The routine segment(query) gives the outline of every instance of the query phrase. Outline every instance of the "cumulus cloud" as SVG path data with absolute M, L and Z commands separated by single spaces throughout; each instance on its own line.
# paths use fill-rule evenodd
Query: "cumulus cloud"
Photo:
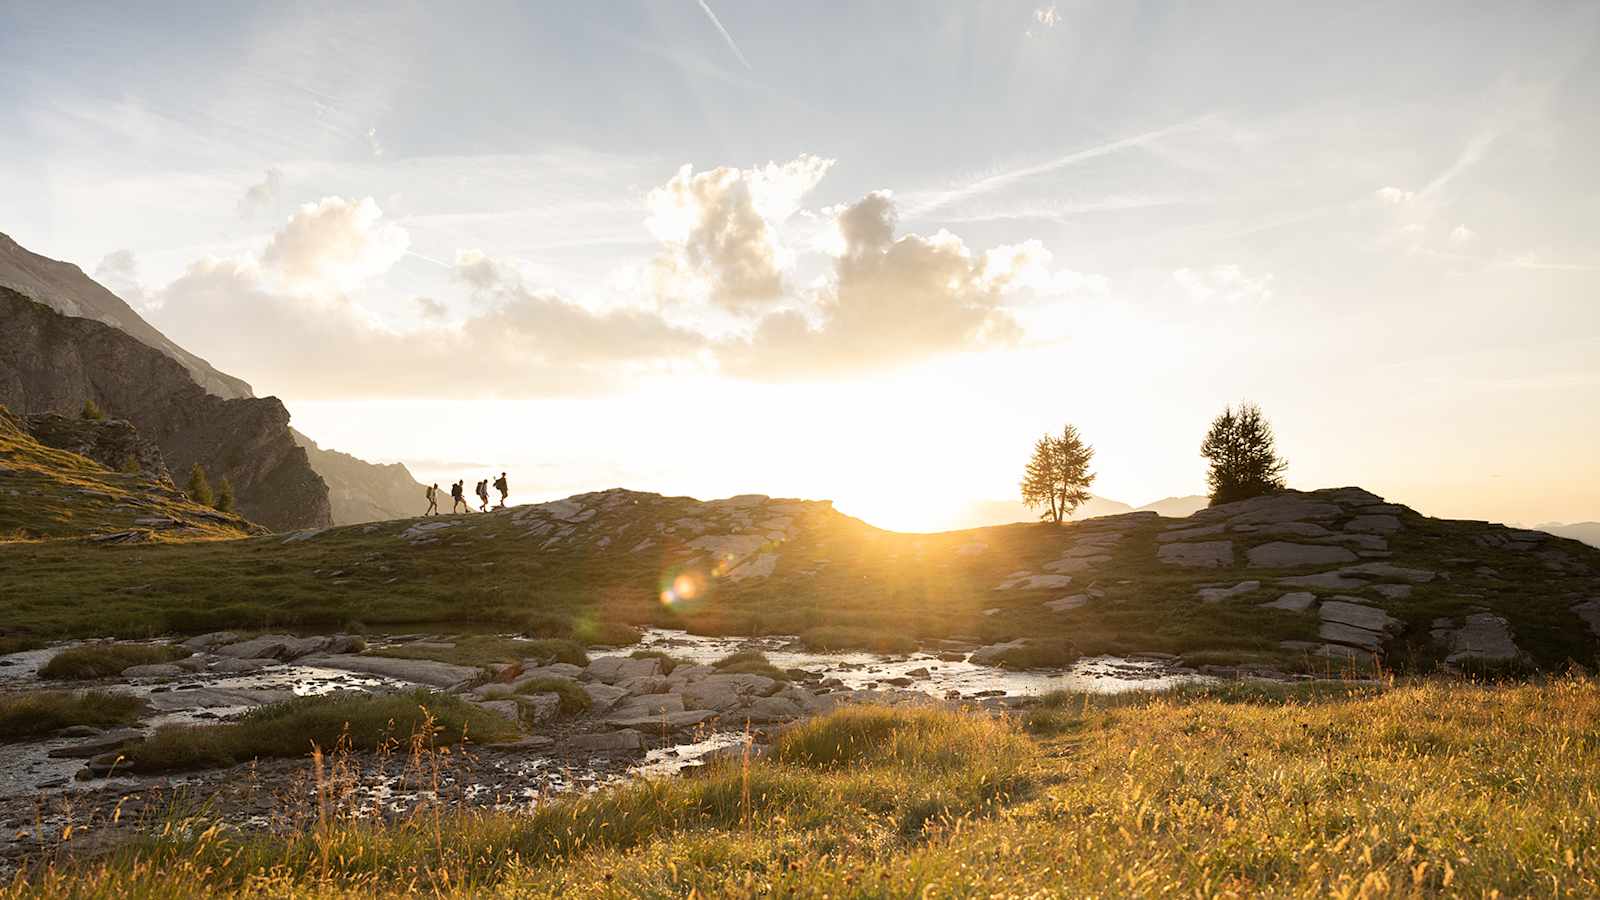
M 938 354 L 1013 344 L 1022 331 L 1001 303 L 1007 294 L 1026 288 L 1049 287 L 1048 252 L 1035 241 L 974 255 L 958 237 L 944 230 L 927 237 L 911 233 L 896 239 L 894 201 L 888 192 L 874 192 L 840 212 L 836 221 L 840 246 L 832 279 L 818 287 L 808 307 L 784 309 L 761 318 L 749 338 L 724 345 L 718 354 L 727 371 L 761 378 L 806 373 L 836 374 L 888 366 Z
M 242 373 L 272 392 L 307 398 L 410 396 L 530 396 L 598 390 L 639 372 L 703 365 L 697 355 L 707 342 L 702 336 L 673 327 L 653 313 L 633 310 L 594 312 L 552 292 L 532 290 L 510 276 L 482 279 L 483 264 L 459 274 L 481 297 L 483 310 L 460 323 L 399 332 L 375 324 L 360 306 L 342 295 L 312 297 L 280 291 L 252 260 L 207 258 L 193 263 L 181 277 L 160 291 L 163 306 L 157 323 L 184 346 L 201 348 L 221 368 Z M 418 299 L 425 311 L 437 301 Z
M 723 167 L 697 173 L 686 164 L 667 183 L 650 191 L 645 200 L 650 213 L 645 225 L 664 246 L 651 265 L 657 293 L 666 298 L 705 300 L 735 313 L 759 310 L 784 293 L 783 271 L 792 263 L 792 255 L 780 243 L 777 228 L 797 210 L 801 199 L 826 173 L 834 161 L 804 154 L 790 162 L 746 169 Z
M 1047 7 L 1042 7 L 1035 9 L 1034 14 L 1035 21 L 1046 28 L 1053 28 L 1061 19 L 1054 4 Z
M 1249 275 L 1237 265 L 1217 265 L 1201 269 L 1181 268 L 1173 272 L 1172 279 L 1197 303 L 1220 303 L 1232 305 L 1269 301 L 1272 295 L 1271 274 Z
M 153 299 L 148 296 L 140 280 L 138 263 L 135 255 L 130 249 L 121 249 L 104 256 L 93 271 L 93 278 L 134 307 L 149 307 Z
M 1381 201 L 1387 204 L 1399 206 L 1411 202 L 1416 195 L 1412 192 L 1391 186 L 1386 186 L 1375 191 L 1375 196 Z
M 266 170 L 262 181 L 248 187 L 238 203 L 238 210 L 241 216 L 250 216 L 262 210 L 269 209 L 277 200 L 281 191 L 284 178 L 283 171 L 274 167 Z
M 387 271 L 404 255 L 409 246 L 409 236 L 403 228 L 383 220 L 382 211 L 370 196 L 357 202 L 331 195 L 318 202 L 303 205 L 273 237 L 261 255 L 262 266 L 275 270 L 291 288 L 313 291 L 346 291 Z

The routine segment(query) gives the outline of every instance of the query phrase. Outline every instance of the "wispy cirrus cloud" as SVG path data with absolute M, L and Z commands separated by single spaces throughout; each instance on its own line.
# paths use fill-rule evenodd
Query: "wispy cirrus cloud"
M 723 25 L 705 0 L 699 0 L 699 5 L 735 56 L 747 70 L 752 68 L 730 33 Z

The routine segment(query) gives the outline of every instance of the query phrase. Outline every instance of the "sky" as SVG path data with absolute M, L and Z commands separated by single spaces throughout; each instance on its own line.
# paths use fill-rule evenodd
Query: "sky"
M 925 531 L 967 524 L 972 503 L 1013 498 L 1034 439 L 1071 421 L 1095 447 L 1096 494 L 1135 504 L 1206 490 L 1199 444 L 1209 420 L 1229 402 L 1257 401 L 1274 424 L 1293 488 L 1359 485 L 1432 515 L 1526 523 L 1600 519 L 1600 72 L 1600 5 L 1577 2 L 1279 4 L 956 2 L 752 4 L 723 0 L 590 4 L 233 3 L 149 5 L 113 17 L 95 4 L 7 0 L 0 14 L 0 229 L 36 252 L 76 262 L 184 347 L 286 403 L 298 428 L 321 443 L 443 483 L 509 471 L 515 501 L 621 486 L 707 498 L 749 492 L 823 499 L 881 526 Z

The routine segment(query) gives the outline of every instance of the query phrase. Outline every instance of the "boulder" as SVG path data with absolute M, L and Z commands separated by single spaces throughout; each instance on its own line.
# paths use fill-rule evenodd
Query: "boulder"
M 535 679 L 550 678 L 559 678 L 571 680 L 578 680 L 586 669 L 582 667 L 566 663 L 555 663 L 550 665 L 527 667 L 523 668 L 521 675 L 511 684 L 518 685 Z
M 306 657 L 299 661 L 304 665 L 382 676 L 412 683 L 449 688 L 479 678 L 480 672 L 477 668 L 457 665 L 431 660 L 414 660 L 371 655 L 332 654 Z
M 643 738 L 640 732 L 628 729 L 603 733 L 578 735 L 568 739 L 567 746 L 572 750 L 586 752 L 638 751 L 644 748 Z
M 664 714 L 685 711 L 684 699 L 678 694 L 653 694 L 628 697 L 610 710 L 607 714 L 608 719 L 628 718 L 629 719 L 659 717 Z
M 1410 596 L 1414 590 L 1414 586 L 1407 584 L 1376 584 L 1370 586 L 1370 590 L 1388 599 L 1404 599 Z
M 1311 543 L 1324 544 L 1335 544 L 1371 552 L 1385 551 L 1389 550 L 1387 539 L 1380 535 L 1370 534 L 1333 534 L 1325 537 L 1311 538 Z
M 1357 557 L 1350 551 L 1342 547 L 1293 543 L 1279 541 L 1253 547 L 1246 553 L 1251 567 L 1286 568 L 1313 565 L 1325 565 L 1356 561 Z
M 796 702 L 786 697 L 775 696 L 759 698 L 751 704 L 745 714 L 749 722 L 759 723 L 790 721 L 800 717 L 804 711 Z
M 1587 624 L 1590 630 L 1596 637 L 1600 637 L 1600 598 L 1595 598 L 1582 601 L 1574 605 L 1571 609 L 1579 618 Z
M 717 713 L 707 710 L 685 711 L 667 712 L 653 716 L 610 716 L 605 720 L 607 724 L 615 727 L 632 729 L 645 728 L 656 730 L 677 731 L 693 727 L 715 717 Z
M 584 671 L 585 678 L 610 684 L 616 684 L 630 679 L 660 675 L 660 659 L 648 658 L 637 659 L 619 656 L 595 658 Z
M 1185 543 L 1169 543 L 1158 548 L 1157 558 L 1159 562 L 1170 565 L 1207 568 L 1228 567 L 1233 566 L 1233 545 L 1231 541 L 1216 541 Z
M 520 705 L 524 720 L 537 723 L 547 721 L 555 718 L 560 714 L 561 696 L 555 693 L 546 692 L 527 695 L 517 695 L 513 701 Z
M 183 641 L 181 646 L 196 652 L 203 652 L 220 645 L 235 643 L 239 641 L 239 636 L 233 631 L 217 631 L 196 636 Z
M 1232 529 L 1238 532 L 1264 536 L 1277 536 L 1311 538 L 1319 538 L 1333 534 L 1328 529 L 1315 523 L 1303 522 L 1284 522 L 1280 523 L 1235 525 Z
M 673 685 L 681 685 L 696 682 L 706 677 L 717 674 L 718 670 L 709 665 L 691 664 L 680 664 L 674 668 L 667 678 Z
M 255 672 L 268 666 L 280 664 L 278 660 L 269 658 L 252 659 L 219 658 L 211 666 L 211 672 L 225 674 L 241 674 Z
M 657 675 L 626 679 L 614 685 L 626 691 L 631 695 L 661 694 L 667 692 L 675 685 L 665 676 Z
M 294 696 L 291 690 L 253 689 L 201 687 L 195 689 L 154 692 L 145 697 L 147 702 L 156 712 L 169 712 L 198 709 L 248 708 L 286 700 Z
M 974 664 L 992 666 L 997 665 L 1004 654 L 1013 649 L 1021 649 L 1027 645 L 1027 639 L 1017 639 L 1012 641 L 987 645 L 979 648 L 970 655 L 968 661 Z
M 1344 574 L 1339 571 L 1299 576 L 1277 579 L 1277 584 L 1286 587 L 1322 589 L 1329 590 L 1345 590 L 1360 589 L 1368 583 L 1363 579 Z
M 1454 665 L 1475 662 L 1505 663 L 1520 659 L 1524 655 L 1514 642 L 1506 619 L 1493 613 L 1481 612 L 1467 615 L 1461 626 L 1449 635 L 1449 653 L 1445 662 Z
M 626 690 L 599 682 L 585 682 L 581 686 L 591 699 L 591 713 L 602 713 L 611 709 L 628 695 Z
M 1437 577 L 1437 573 L 1426 569 L 1407 567 L 1381 562 L 1373 562 L 1344 567 L 1339 574 L 1367 576 L 1376 579 L 1396 581 L 1404 581 L 1416 584 L 1429 583 Z
M 514 723 L 521 723 L 521 705 L 515 700 L 506 699 L 502 700 L 493 700 L 477 701 L 475 705 L 485 710 L 495 714 Z
M 1194 527 L 1183 527 L 1165 531 L 1157 535 L 1157 542 L 1168 543 L 1176 541 L 1190 541 L 1196 538 L 1209 536 L 1223 533 L 1227 526 L 1220 524 L 1208 526 Z
M 1381 648 L 1385 636 L 1381 633 L 1333 621 L 1324 621 L 1319 625 L 1318 636 L 1324 640 L 1349 645 L 1371 651 L 1376 651 Z
M 219 647 L 214 651 L 216 655 L 238 659 L 253 658 L 272 658 L 287 661 L 327 649 L 331 639 L 324 636 L 297 637 L 290 635 L 270 634 Z
M 1197 598 L 1206 603 L 1216 603 L 1232 597 L 1250 593 L 1260 588 L 1261 584 L 1259 581 L 1252 580 L 1241 582 L 1230 587 L 1205 587 L 1197 590 Z
M 1265 607 L 1297 612 L 1309 610 L 1316 605 L 1316 595 L 1309 592 L 1292 592 L 1284 594 L 1275 600 L 1261 605 Z

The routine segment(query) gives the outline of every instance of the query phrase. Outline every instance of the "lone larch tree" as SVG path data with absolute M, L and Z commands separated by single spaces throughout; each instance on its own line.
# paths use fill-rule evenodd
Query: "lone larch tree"
M 1288 462 L 1277 455 L 1273 431 L 1259 407 L 1255 403 L 1241 402 L 1237 410 L 1230 405 L 1214 419 L 1201 447 L 1201 455 L 1209 461 L 1208 481 L 1211 505 L 1246 499 L 1283 490 L 1286 486 L 1283 474 Z
M 1023 502 L 1030 508 L 1040 508 L 1040 518 L 1060 523 L 1091 496 L 1087 489 L 1096 476 L 1088 469 L 1094 453 L 1093 448 L 1084 442 L 1075 426 L 1065 425 L 1059 438 L 1046 434 L 1037 441 L 1033 455 L 1026 467 L 1021 489 Z
M 206 506 L 211 506 L 215 499 L 206 471 L 201 463 L 197 462 L 193 464 L 189 478 L 184 491 L 194 503 Z

